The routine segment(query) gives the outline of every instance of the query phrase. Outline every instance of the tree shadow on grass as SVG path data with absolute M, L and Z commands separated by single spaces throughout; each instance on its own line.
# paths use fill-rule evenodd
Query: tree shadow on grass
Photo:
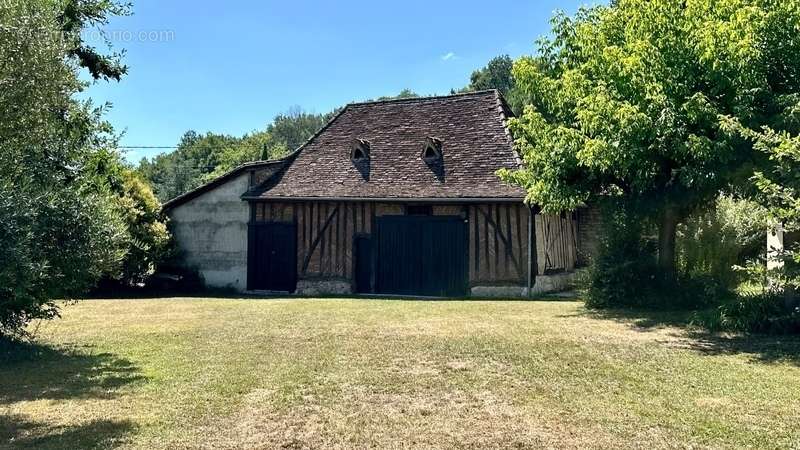
M 125 436 L 133 431 L 134 425 L 128 421 L 94 420 L 85 424 L 52 426 L 43 423 L 33 422 L 20 415 L 0 415 L 0 447 L 4 448 L 35 449 L 80 449 L 113 448 L 122 444 Z
M 653 311 L 634 309 L 621 309 L 601 310 L 583 309 L 576 315 L 606 320 L 613 320 L 627 324 L 637 331 L 648 331 L 668 327 L 680 327 L 685 328 L 689 326 L 691 316 L 691 312 L 683 311 Z
M 666 328 L 677 328 L 682 331 L 676 337 L 681 338 L 681 347 L 709 356 L 728 355 L 747 355 L 752 362 L 767 363 L 789 363 L 800 367 L 800 336 L 792 335 L 774 335 L 731 333 L 712 333 L 690 324 L 692 313 L 684 311 L 611 310 L 590 310 L 586 309 L 577 315 L 603 320 L 612 320 L 626 324 L 636 331 L 648 332 Z
M 689 344 L 689 348 L 701 354 L 709 356 L 724 355 L 734 355 L 739 354 L 748 355 L 751 361 L 763 363 L 789 363 L 800 367 L 800 336 L 776 336 L 753 334 L 722 334 L 694 331 L 690 331 L 689 335 L 692 339 Z
M 93 353 L 91 347 L 59 348 L 32 343 L 0 341 L 0 406 L 20 401 L 48 399 L 55 400 L 81 398 L 112 398 L 118 389 L 131 383 L 143 381 L 145 378 L 132 362 L 110 353 Z

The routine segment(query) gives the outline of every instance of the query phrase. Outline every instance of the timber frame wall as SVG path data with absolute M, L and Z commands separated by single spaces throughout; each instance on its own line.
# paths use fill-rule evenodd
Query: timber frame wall
M 402 215 L 406 213 L 406 204 L 394 203 L 359 201 L 264 201 L 251 203 L 252 219 L 256 222 L 289 222 L 297 225 L 297 280 L 339 280 L 354 284 L 354 237 L 372 235 L 376 217 L 386 215 Z M 481 203 L 475 204 L 431 204 L 432 215 L 460 216 L 468 222 L 469 256 L 469 286 L 526 286 L 528 273 L 529 208 L 521 203 Z M 573 216 L 536 215 L 536 262 L 535 275 L 572 271 L 577 264 L 577 222 Z

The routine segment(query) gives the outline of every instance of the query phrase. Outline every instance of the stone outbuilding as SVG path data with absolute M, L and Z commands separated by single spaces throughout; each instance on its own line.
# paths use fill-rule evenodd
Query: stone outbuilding
M 564 289 L 573 277 L 582 248 L 591 249 L 594 229 L 582 229 L 579 215 L 542 215 L 523 203 L 524 190 L 502 183 L 495 173 L 502 168 L 514 169 L 521 163 L 506 125 L 512 114 L 497 90 L 476 93 L 349 104 L 295 152 L 280 160 L 249 163 L 164 204 L 186 267 L 197 269 L 208 286 L 255 292 L 294 292 L 305 295 L 354 293 L 443 297 L 522 297 L 531 294 Z

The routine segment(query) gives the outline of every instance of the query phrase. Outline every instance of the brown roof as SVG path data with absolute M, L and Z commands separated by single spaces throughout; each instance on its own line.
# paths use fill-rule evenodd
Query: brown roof
M 499 93 L 495 90 L 455 95 L 349 104 L 321 130 L 287 159 L 286 165 L 271 178 L 247 194 L 245 198 L 395 198 L 420 199 L 494 198 L 522 199 L 524 190 L 501 183 L 495 172 L 501 168 L 515 168 L 520 163 L 505 123 L 510 113 Z M 358 138 L 369 142 L 369 162 L 362 164 L 354 163 L 350 158 L 351 149 Z M 442 159 L 432 163 L 424 161 L 422 154 L 429 137 L 441 140 Z

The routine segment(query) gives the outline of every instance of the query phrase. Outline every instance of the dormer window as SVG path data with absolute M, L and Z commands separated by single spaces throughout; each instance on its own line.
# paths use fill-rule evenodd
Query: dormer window
M 433 137 L 428 137 L 426 140 L 422 155 L 423 159 L 427 162 L 433 162 L 442 158 L 442 142 L 440 139 Z
M 370 147 L 370 143 L 363 139 L 356 139 L 353 143 L 350 156 L 352 161 L 357 163 L 359 162 L 363 162 L 369 159 Z

